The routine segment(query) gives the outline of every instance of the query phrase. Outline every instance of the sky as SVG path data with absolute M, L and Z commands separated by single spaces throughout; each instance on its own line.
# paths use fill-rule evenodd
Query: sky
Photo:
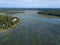
M 2 7 L 6 8 L 4 7 L 11 8 L 16 8 L 14 7 L 19 8 L 60 8 L 60 0 L 0 0 L 0 9 Z

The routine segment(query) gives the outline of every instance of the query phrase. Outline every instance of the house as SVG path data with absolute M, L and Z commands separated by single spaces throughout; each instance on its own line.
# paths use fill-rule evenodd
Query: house
M 16 22 L 17 20 L 17 18 L 13 18 L 12 22 Z

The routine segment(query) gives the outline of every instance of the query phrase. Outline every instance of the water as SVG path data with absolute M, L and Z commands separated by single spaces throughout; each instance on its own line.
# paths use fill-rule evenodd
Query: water
M 25 10 L 24 13 L 17 13 L 11 16 L 14 16 L 20 18 L 21 20 L 20 24 L 15 28 L 11 29 L 12 30 L 6 33 L 0 33 L 0 45 L 60 45 L 60 18 L 56 18 L 55 16 L 55 18 L 50 16 L 46 16 L 41 14 L 40 15 L 36 13 L 39 11 L 33 10 Z

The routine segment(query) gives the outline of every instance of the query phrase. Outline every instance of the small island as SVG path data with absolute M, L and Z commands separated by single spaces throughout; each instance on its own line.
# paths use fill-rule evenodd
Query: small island
M 20 19 L 16 17 L 8 16 L 4 15 L 0 15 L 0 31 L 5 30 L 12 29 L 10 28 L 16 27 L 16 26 L 20 21 Z

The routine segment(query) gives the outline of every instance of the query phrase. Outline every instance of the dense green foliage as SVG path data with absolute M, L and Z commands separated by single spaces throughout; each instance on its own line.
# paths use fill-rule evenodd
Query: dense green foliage
M 0 15 L 0 29 L 7 29 L 11 27 L 13 27 L 11 26 L 17 23 L 19 19 L 17 17 L 5 16 Z M 11 21 L 15 18 L 18 19 L 14 22 Z

